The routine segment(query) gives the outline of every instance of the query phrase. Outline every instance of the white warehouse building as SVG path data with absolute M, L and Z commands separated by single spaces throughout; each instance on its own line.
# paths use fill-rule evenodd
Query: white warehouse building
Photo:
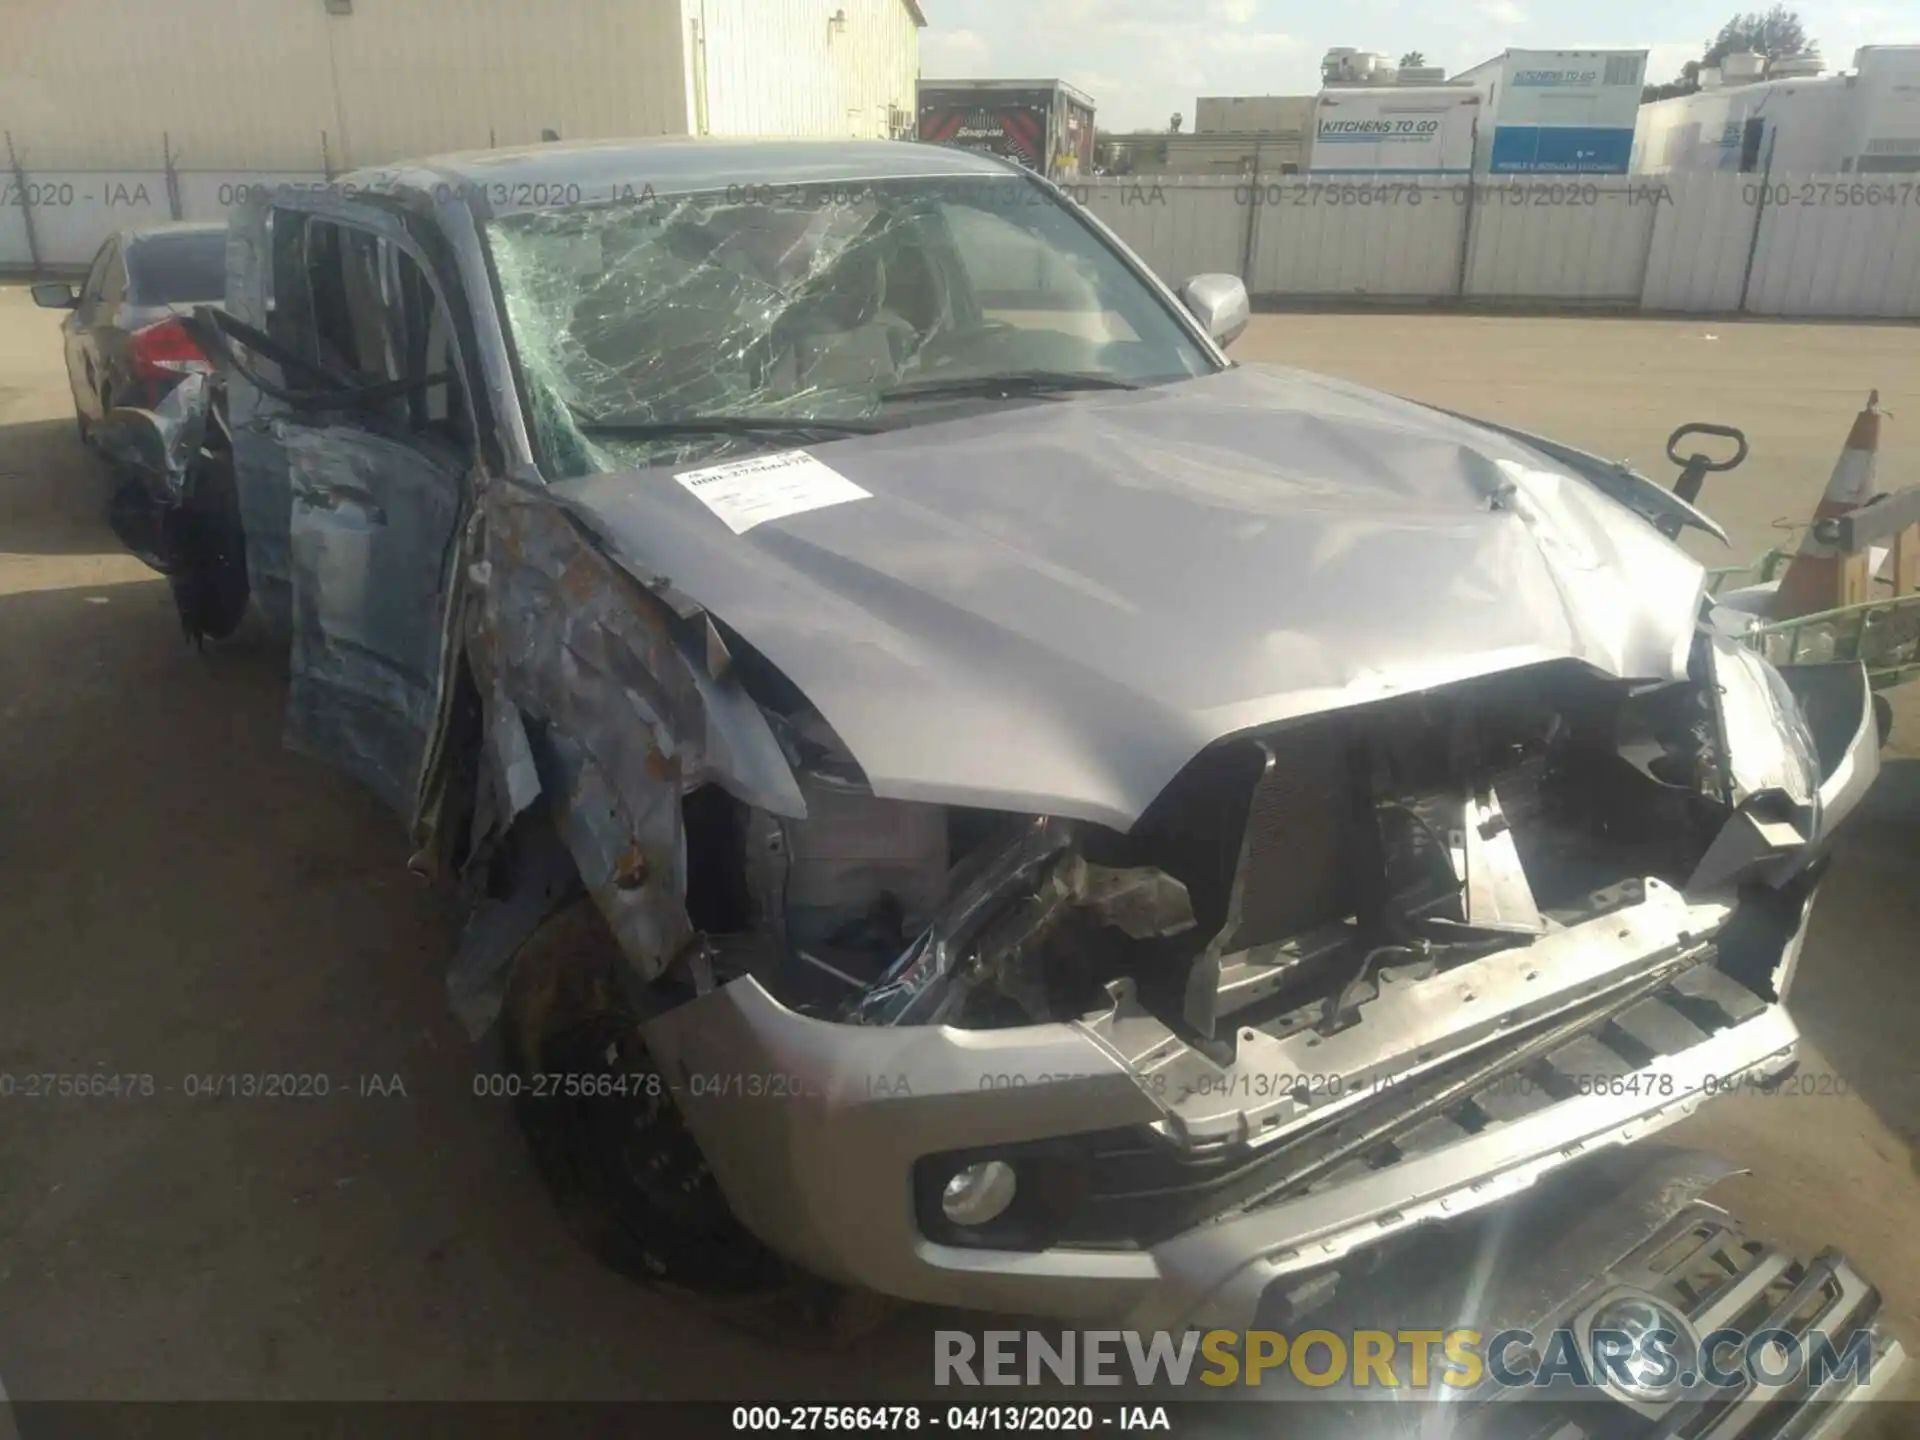
M 57 3 L 11 4 L 0 54 L 0 114 L 20 172 L 143 171 L 166 164 L 195 171 L 334 172 L 437 152 L 533 142 L 648 135 L 753 134 L 880 138 L 913 133 L 919 30 L 926 22 L 918 0 L 419 0 L 61 0 Z

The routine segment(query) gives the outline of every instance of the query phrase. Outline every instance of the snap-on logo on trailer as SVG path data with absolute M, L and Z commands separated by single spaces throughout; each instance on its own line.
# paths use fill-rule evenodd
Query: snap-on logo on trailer
M 1545 70 L 1519 70 L 1513 77 L 1512 84 L 1518 87 L 1591 86 L 1599 81 L 1599 72 L 1589 70 L 1579 71 Z

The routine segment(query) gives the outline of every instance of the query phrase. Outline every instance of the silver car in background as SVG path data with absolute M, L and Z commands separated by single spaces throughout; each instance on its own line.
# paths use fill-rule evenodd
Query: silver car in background
M 33 299 L 41 307 L 71 311 L 62 326 L 64 354 L 79 429 L 83 439 L 108 411 L 121 406 L 151 408 L 187 374 L 208 369 L 205 358 L 179 319 L 198 305 L 218 304 L 224 295 L 225 224 L 166 224 L 117 232 L 102 243 L 79 286 L 50 281 L 32 287 Z

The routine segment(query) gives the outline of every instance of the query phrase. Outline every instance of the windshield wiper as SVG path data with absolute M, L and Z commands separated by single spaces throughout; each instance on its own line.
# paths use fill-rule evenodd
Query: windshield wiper
M 581 433 L 629 439 L 670 438 L 685 436 L 745 436 L 765 434 L 814 435 L 847 435 L 876 434 L 890 427 L 879 421 L 854 419 L 841 420 L 798 417 L 708 415 L 669 419 L 595 415 L 573 410 Z
M 973 396 L 994 397 L 1015 397 L 1093 390 L 1132 390 L 1140 388 L 1137 383 L 1112 376 L 1090 373 L 1034 371 L 928 379 L 882 391 L 879 398 L 884 401 Z

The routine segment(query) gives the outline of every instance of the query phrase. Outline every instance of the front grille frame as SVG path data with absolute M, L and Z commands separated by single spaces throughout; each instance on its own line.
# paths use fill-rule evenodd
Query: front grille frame
M 1807 1261 L 1747 1234 L 1724 1208 L 1695 1199 L 1615 1265 L 1585 1293 L 1539 1329 L 1583 1331 L 1581 1321 L 1614 1295 L 1626 1292 L 1651 1296 L 1685 1316 L 1697 1338 L 1731 1327 L 1752 1335 L 1768 1329 L 1783 1329 L 1802 1344 L 1817 1329 L 1831 1336 L 1865 1333 L 1871 1354 L 1869 1383 L 1877 1390 L 1905 1364 L 1905 1355 L 1883 1323 L 1881 1295 L 1838 1250 L 1826 1249 Z M 1599 1398 L 1590 1392 L 1575 1400 L 1517 1392 L 1485 1398 L 1460 1434 L 1480 1440 L 1748 1440 L 1823 1440 L 1840 1435 L 1855 1417 L 1846 1412 L 1860 1386 L 1844 1369 L 1813 1392 L 1804 1377 L 1763 1393 L 1747 1378 L 1737 1387 L 1699 1392 L 1656 1406 Z M 1723 1356 L 1722 1368 L 1739 1368 L 1735 1356 Z
M 916 1171 L 916 1206 L 923 1232 L 943 1244 L 1031 1252 L 1052 1248 L 1129 1251 L 1147 1248 L 1214 1220 L 1338 1186 L 1577 1097 L 1598 1078 L 1615 1075 L 1628 1085 L 1694 1045 L 1760 1015 L 1768 1006 L 1715 968 L 1716 951 L 1709 943 L 1616 987 L 1571 1014 L 1557 1013 L 1377 1093 L 1368 1103 L 1275 1143 L 1233 1140 L 1194 1145 L 1156 1126 L 1103 1130 L 1027 1143 L 925 1157 Z M 997 1158 L 1014 1164 L 1026 1189 L 1053 1197 L 1053 1203 L 970 1233 L 944 1223 L 937 1206 L 938 1184 L 963 1164 Z M 1384 1115 L 1392 1131 L 1337 1164 L 1324 1164 L 1326 1154 Z M 1460 1092 L 1445 1104 L 1416 1114 L 1422 1100 L 1452 1084 Z M 1536 1055 L 1526 1053 L 1533 1038 L 1558 1032 L 1562 1038 Z M 1470 1068 L 1484 1072 L 1479 1084 L 1464 1089 L 1456 1082 Z M 1310 1181 L 1300 1178 L 1309 1164 L 1317 1167 Z

